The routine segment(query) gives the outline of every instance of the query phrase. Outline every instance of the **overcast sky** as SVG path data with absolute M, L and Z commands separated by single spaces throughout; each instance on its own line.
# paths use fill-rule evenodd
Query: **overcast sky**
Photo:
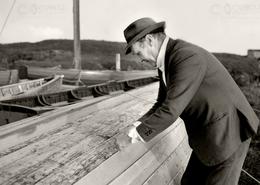
M 166 33 L 173 38 L 180 38 L 199 45 L 207 49 L 212 52 L 227 52 L 245 55 L 248 49 L 260 49 L 260 0 L 198 0 L 194 1 L 190 0 L 93 0 L 80 0 L 81 30 L 81 39 L 86 39 L 116 41 L 124 41 L 123 31 L 128 24 L 137 19 L 143 17 L 150 17 L 157 21 L 166 21 Z M 71 39 L 73 38 L 72 0 L 17 0 L 3 32 L 0 38 L 0 43 L 25 42 L 34 42 L 46 39 L 56 39 L 60 38 Z M 0 28 L 1 28 L 14 0 L 0 0 Z

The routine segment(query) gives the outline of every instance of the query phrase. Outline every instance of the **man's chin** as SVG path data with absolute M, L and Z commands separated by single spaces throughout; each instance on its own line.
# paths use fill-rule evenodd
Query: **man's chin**
M 148 63 L 154 67 L 156 67 L 156 62 L 151 60 L 144 59 L 140 62 L 147 63 Z
M 154 61 L 149 61 L 150 64 L 154 67 L 158 66 L 156 65 L 158 64 Z

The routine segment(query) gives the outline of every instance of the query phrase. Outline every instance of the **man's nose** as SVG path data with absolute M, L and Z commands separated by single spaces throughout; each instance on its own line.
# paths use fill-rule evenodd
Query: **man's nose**
M 144 62 L 147 63 L 149 62 L 149 60 L 143 59 L 141 59 L 141 62 L 144 63 Z

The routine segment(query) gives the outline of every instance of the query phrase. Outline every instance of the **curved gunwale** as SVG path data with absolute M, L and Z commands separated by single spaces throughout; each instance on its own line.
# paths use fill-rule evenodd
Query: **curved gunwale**
M 12 84 L 0 87 L 0 101 L 4 101 L 12 99 L 17 98 L 25 97 L 39 94 L 48 92 L 48 89 L 52 91 L 53 84 L 57 87 L 54 89 L 58 89 L 61 88 L 63 75 L 57 75 L 52 79 L 46 82 L 44 78 L 22 82 L 14 84 Z M 18 92 L 13 92 L 16 91 Z

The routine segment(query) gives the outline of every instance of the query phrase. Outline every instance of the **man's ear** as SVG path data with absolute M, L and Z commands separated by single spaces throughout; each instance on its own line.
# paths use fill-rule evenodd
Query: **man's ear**
M 152 45 L 153 37 L 151 34 L 147 34 L 145 37 L 145 38 L 150 46 Z

